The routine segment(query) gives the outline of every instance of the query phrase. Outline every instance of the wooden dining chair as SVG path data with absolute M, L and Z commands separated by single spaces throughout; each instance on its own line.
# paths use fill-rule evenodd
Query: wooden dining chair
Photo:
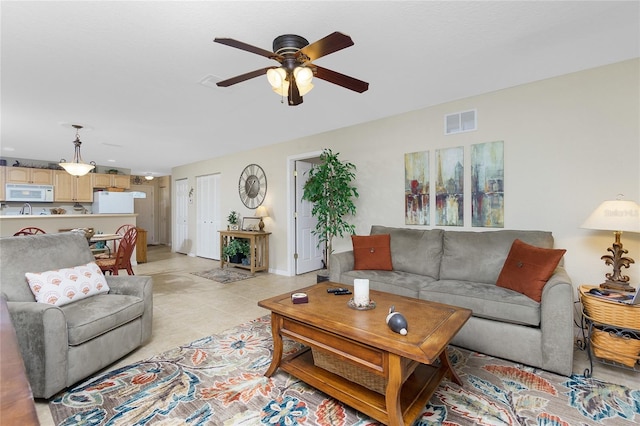
M 136 226 L 131 224 L 125 224 L 121 226 L 116 230 L 116 234 L 121 235 L 123 238 L 127 231 L 128 231 L 132 228 L 136 228 Z M 113 245 L 113 252 L 114 254 L 117 250 L 118 241 L 114 240 Z
M 129 275 L 135 275 L 132 268 L 131 261 L 132 254 L 135 247 L 137 239 L 137 229 L 132 226 L 124 235 L 119 244 L 114 257 L 103 259 L 97 259 L 96 263 L 104 273 L 109 272 L 113 275 L 118 275 L 118 271 L 121 269 L 126 269 Z
M 12 235 L 17 236 L 30 235 L 43 234 L 47 234 L 43 230 L 37 227 L 26 227 L 21 229 L 14 234 Z

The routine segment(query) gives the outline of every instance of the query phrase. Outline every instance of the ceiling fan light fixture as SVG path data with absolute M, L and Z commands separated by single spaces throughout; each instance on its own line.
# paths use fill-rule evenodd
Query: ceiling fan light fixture
M 95 165 L 84 163 L 82 159 L 80 151 L 80 147 L 82 143 L 79 138 L 79 130 L 84 126 L 76 125 L 72 125 L 76 130 L 76 138 L 73 143 L 74 143 L 74 154 L 72 162 L 66 162 L 66 160 L 62 160 L 59 164 L 68 173 L 74 176 L 83 176 L 90 172 L 91 170 L 95 168 Z
M 214 38 L 214 42 L 259 55 L 278 62 L 280 66 L 262 68 L 215 83 L 220 87 L 227 87 L 265 74 L 275 93 L 283 97 L 282 104 L 286 96 L 288 106 L 294 106 L 302 104 L 302 97 L 314 87 L 311 82 L 315 77 L 356 92 L 362 93 L 368 90 L 369 83 L 357 79 L 313 64 L 315 60 L 354 45 L 353 40 L 347 35 L 336 31 L 311 44 L 303 37 L 292 34 L 287 34 L 276 37 L 273 42 L 273 50 L 269 51 L 231 38 Z
M 280 96 L 282 96 L 286 97 L 288 94 L 289 87 L 289 83 L 288 81 L 284 81 L 282 85 L 277 87 L 272 87 L 273 91 Z
M 313 73 L 311 69 L 306 67 L 296 67 L 293 71 L 294 76 L 299 88 L 310 85 L 313 78 Z
M 287 73 L 284 68 L 280 67 L 281 68 L 272 68 L 267 71 L 267 78 L 270 84 L 274 89 L 282 87 L 284 82 L 286 81 Z
M 303 86 L 302 85 L 298 83 L 297 85 L 298 87 L 300 96 L 303 96 L 310 92 L 313 88 L 315 86 L 311 83 L 308 84 Z

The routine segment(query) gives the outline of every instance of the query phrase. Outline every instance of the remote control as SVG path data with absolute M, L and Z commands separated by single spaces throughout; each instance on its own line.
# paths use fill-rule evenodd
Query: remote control
M 326 290 L 328 291 L 326 292 L 330 293 L 334 293 L 348 291 L 348 289 L 344 288 L 330 288 Z
M 348 295 L 352 294 L 352 292 L 346 289 L 343 289 L 343 291 L 338 291 L 334 292 L 334 295 Z

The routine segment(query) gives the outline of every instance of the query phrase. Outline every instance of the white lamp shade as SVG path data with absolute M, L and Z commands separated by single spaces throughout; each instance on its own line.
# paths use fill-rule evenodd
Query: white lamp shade
M 274 89 L 282 87 L 287 75 L 286 76 L 286 71 L 282 68 L 273 68 L 268 70 L 266 74 L 268 80 L 270 84 Z
M 305 95 L 313 89 L 314 85 L 311 83 L 308 84 L 302 87 L 300 84 L 297 84 L 299 91 L 300 96 L 304 96 Z
M 287 82 L 286 80 L 283 85 L 278 87 L 274 87 L 272 88 L 275 93 L 281 96 L 288 96 L 289 84 L 288 80 Z
M 640 232 L 640 206 L 633 201 L 623 200 L 604 201 L 587 219 L 582 225 L 581 228 L 591 229 L 615 231 Z
M 59 163 L 59 165 L 65 169 L 68 173 L 74 176 L 83 176 L 90 172 L 95 167 L 94 165 L 76 162 L 72 162 L 70 163 Z
M 299 87 L 304 86 L 310 85 L 313 77 L 313 73 L 312 70 L 306 67 L 296 67 L 293 72 L 297 83 Z
M 304 67 L 296 67 L 293 72 L 295 77 L 296 84 L 298 88 L 301 97 L 310 92 L 314 86 L 311 82 L 313 77 L 313 73 L 310 68 Z
M 260 205 L 256 210 L 255 215 L 258 217 L 268 217 L 268 213 L 266 208 L 264 205 Z

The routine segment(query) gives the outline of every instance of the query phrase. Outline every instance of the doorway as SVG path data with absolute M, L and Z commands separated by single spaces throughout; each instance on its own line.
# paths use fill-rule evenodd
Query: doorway
M 290 179 L 288 183 L 290 198 L 289 208 L 291 212 L 288 217 L 290 218 L 288 225 L 290 238 L 289 243 L 290 275 L 299 275 L 323 268 L 324 252 L 324 243 L 318 247 L 318 237 L 311 232 L 316 228 L 317 220 L 311 214 L 313 204 L 302 199 L 303 190 L 307 175 L 313 164 L 318 162 L 321 152 L 315 152 L 288 158 L 288 166 Z
M 145 193 L 145 198 L 134 198 L 134 212 L 138 215 L 136 221 L 137 226 L 147 231 L 147 244 L 156 244 L 156 238 L 155 231 L 156 227 L 154 210 L 155 200 L 155 191 L 153 186 L 147 185 L 136 185 L 135 188 L 136 192 L 141 192 Z

